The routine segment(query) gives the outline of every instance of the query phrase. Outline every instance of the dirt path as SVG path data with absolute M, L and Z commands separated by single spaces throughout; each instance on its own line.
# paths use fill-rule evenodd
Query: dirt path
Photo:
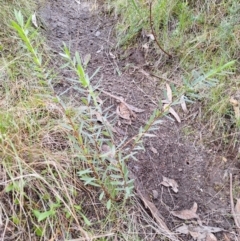
M 222 228 L 228 236 L 234 224 L 231 215 L 229 196 L 229 165 L 225 163 L 221 155 L 201 146 L 195 145 L 199 133 L 196 129 L 193 137 L 186 138 L 182 132 L 188 128 L 187 121 L 179 124 L 172 120 L 164 118 L 161 127 L 154 133 L 156 137 L 145 139 L 145 151 L 138 154 L 138 162 L 132 161 L 128 166 L 144 187 L 149 196 L 158 209 L 169 229 L 173 231 L 184 223 L 198 226 L 196 219 L 185 221 L 173 216 L 170 212 L 177 210 L 191 209 L 195 201 L 198 206 L 197 212 L 203 225 Z M 117 58 L 122 55 L 120 50 L 115 49 L 114 28 L 115 21 L 105 14 L 102 7 L 98 6 L 95 1 L 81 1 L 81 5 L 74 1 L 56 0 L 50 1 L 40 8 L 40 14 L 43 19 L 47 33 L 48 42 L 53 52 L 57 53 L 61 51 L 63 41 L 70 45 L 73 52 L 77 50 L 83 58 L 90 53 L 91 57 L 88 67 L 88 72 L 90 76 L 97 68 L 102 67 L 94 80 L 102 79 L 101 85 L 104 90 L 112 94 L 123 97 L 128 103 L 145 110 L 145 112 L 137 115 L 137 119 L 130 125 L 122 123 L 119 128 L 129 137 L 137 133 L 139 127 L 144 125 L 155 108 L 163 92 L 159 86 L 160 80 L 147 76 L 145 72 L 141 72 L 144 61 L 144 57 L 141 51 L 137 49 L 126 57 L 123 62 Z M 177 193 L 173 192 L 171 188 L 167 188 L 162 185 L 163 176 L 174 180 L 180 185 Z M 63 79 L 56 85 L 56 89 L 61 92 L 71 85 L 67 80 L 70 76 L 64 71 Z M 184 240 L 192 240 L 191 235 L 179 235 Z M 116 104 L 115 100 L 106 96 L 108 103 Z M 220 241 L 223 236 L 223 231 L 215 234 Z M 56 60 L 60 59 L 60 55 L 56 54 Z M 131 68 L 124 68 L 130 63 Z M 115 112 L 116 107 L 113 107 L 111 112 Z M 75 98 L 73 92 L 71 97 Z

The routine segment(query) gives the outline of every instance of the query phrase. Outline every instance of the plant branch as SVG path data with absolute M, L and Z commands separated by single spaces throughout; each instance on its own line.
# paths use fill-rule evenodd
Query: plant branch
M 152 15 L 152 2 L 150 2 L 149 9 L 150 14 L 149 15 L 150 25 L 152 34 L 154 37 L 154 39 L 156 43 L 160 50 L 164 53 L 170 58 L 172 58 L 172 55 L 165 51 L 161 46 L 158 40 L 157 41 L 157 36 L 154 30 Z

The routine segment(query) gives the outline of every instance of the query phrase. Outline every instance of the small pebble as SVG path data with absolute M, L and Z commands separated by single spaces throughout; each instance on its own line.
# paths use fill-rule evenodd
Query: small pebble
M 97 31 L 95 34 L 96 37 L 100 36 L 101 32 L 100 34 L 100 31 Z

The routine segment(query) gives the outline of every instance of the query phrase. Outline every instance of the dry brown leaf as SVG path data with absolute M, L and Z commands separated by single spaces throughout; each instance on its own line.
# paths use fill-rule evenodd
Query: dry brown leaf
M 98 96 L 97 95 L 96 100 L 99 105 L 102 105 L 103 104 L 103 100 Z
M 235 212 L 237 224 L 238 227 L 240 227 L 240 199 L 237 199 L 237 202 L 235 206 Z
M 194 226 L 190 225 L 188 226 L 184 224 L 182 226 L 178 227 L 175 231 L 182 234 L 186 234 L 190 233 L 194 240 L 206 240 L 207 237 L 213 239 L 209 239 L 209 241 L 215 241 L 214 237 L 216 237 L 211 233 L 215 233 L 223 231 L 221 228 L 214 227 L 208 226 L 202 226 L 204 225 L 198 226 Z
M 206 241 L 217 241 L 217 239 L 214 234 L 210 233 L 208 233 L 206 237 Z
M 173 211 L 170 213 L 174 216 L 184 220 L 195 219 L 193 218 L 199 219 L 199 217 L 196 213 L 197 209 L 197 204 L 195 201 L 192 208 L 188 210 L 177 211 Z
M 125 132 L 122 128 L 118 127 L 116 127 L 114 128 L 119 135 L 124 136 L 126 134 L 126 130 Z
M 146 110 L 140 109 L 138 108 L 126 103 L 124 103 L 129 109 L 135 112 L 140 113 L 144 112 Z
M 115 132 L 116 134 L 117 130 L 108 122 L 109 121 L 105 119 L 102 115 L 102 114 L 96 111 L 93 113 L 96 115 L 97 121 L 103 124 L 113 132 Z
M 125 119 L 129 120 L 130 116 L 136 117 L 135 113 L 133 112 L 141 113 L 139 112 L 143 112 L 146 110 L 140 109 L 138 108 L 126 103 L 123 97 L 119 97 L 109 93 L 103 90 L 101 90 L 101 92 L 119 101 L 120 101 L 120 103 L 117 108 L 117 111 L 118 115 Z M 122 117 L 125 116 L 126 118 Z M 129 112 L 129 114 L 126 113 Z M 121 113 L 122 112 L 124 113 Z M 122 115 L 124 116 L 121 116 Z
M 129 175 L 130 177 L 130 178 L 135 180 L 134 184 L 135 186 L 135 188 L 140 198 L 143 202 L 145 206 L 145 207 L 149 209 L 153 217 L 156 221 L 163 234 L 170 238 L 173 241 L 178 241 L 178 238 L 170 231 L 165 223 L 162 219 L 161 215 L 156 207 L 149 199 L 144 190 L 144 189 L 141 184 L 131 171 Z
M 170 103 L 172 103 L 172 91 L 169 84 L 166 84 L 167 92 L 167 96 Z
M 235 113 L 235 117 L 236 119 L 240 119 L 240 110 L 239 106 L 233 106 L 234 111 Z
M 118 115 L 122 118 L 127 120 L 131 120 L 131 112 L 127 106 L 122 102 L 120 102 L 117 107 L 117 110 L 116 111 Z
M 187 113 L 188 112 L 185 100 L 185 96 L 183 94 L 180 99 L 181 106 L 184 112 Z
M 233 98 L 235 97 L 231 97 L 229 101 L 230 101 L 230 103 L 234 106 L 238 106 L 239 104 L 237 100 L 235 99 Z
M 109 52 L 109 54 L 112 59 L 116 59 L 116 57 L 113 53 Z
M 103 122 L 103 118 L 101 114 L 102 113 L 97 112 L 93 113 L 96 115 L 97 121 L 101 122 L 102 124 Z
M 154 154 L 158 154 L 158 152 L 156 148 L 152 147 L 150 149 Z
M 108 160 L 112 160 L 115 156 L 115 151 L 107 145 L 105 144 L 104 143 L 101 147 L 102 154 L 107 157 Z
M 91 58 L 91 53 L 90 55 L 89 53 L 85 55 L 83 59 L 83 65 L 86 66 L 87 66 Z
M 169 111 L 175 118 L 180 124 L 181 122 L 181 120 L 179 116 L 171 106 L 169 109 Z
M 170 104 L 168 103 L 163 105 L 163 109 L 164 111 L 168 111 L 170 107 Z
M 36 11 L 32 16 L 32 22 L 34 26 L 34 27 L 38 28 L 37 20 L 36 15 Z
M 227 162 L 227 158 L 223 156 L 222 157 L 222 161 Z
M 163 181 L 159 184 L 161 184 L 166 187 L 171 187 L 174 192 L 177 193 L 178 191 L 178 187 L 179 187 L 177 182 L 173 179 L 168 178 L 163 176 Z
M 197 232 L 191 231 L 189 229 L 189 232 L 193 239 L 195 240 L 201 238 L 199 237 L 200 235 L 203 236 Z M 202 237 L 203 238 L 205 238 L 206 235 Z
M 179 116 L 171 106 L 170 108 L 170 104 L 164 104 L 163 107 L 164 111 L 169 111 L 169 113 L 171 113 L 180 124 L 181 122 L 181 120 Z
M 240 109 L 239 102 L 235 99 L 232 97 L 230 98 L 230 102 L 232 105 L 235 113 L 235 117 L 236 119 L 240 119 Z
M 164 104 L 170 104 L 171 103 L 167 100 L 162 100 L 161 102 Z M 166 105 L 168 106 L 170 105 Z
M 225 241 L 230 241 L 230 238 L 226 235 L 228 234 L 224 233 L 224 237 Z
M 202 232 L 203 234 L 203 232 L 208 233 L 215 233 L 223 231 L 223 230 L 222 228 L 207 226 L 202 225 L 200 226 L 194 227 L 193 230 L 198 232 Z
M 185 224 L 183 224 L 183 225 L 179 227 L 175 230 L 177 233 L 184 234 L 188 234 L 189 232 L 188 226 Z

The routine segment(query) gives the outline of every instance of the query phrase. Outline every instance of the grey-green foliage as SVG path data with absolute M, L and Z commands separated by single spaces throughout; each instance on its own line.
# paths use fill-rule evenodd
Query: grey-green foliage
M 78 174 L 85 185 L 90 185 L 101 189 L 100 199 L 107 198 L 107 208 L 111 208 L 111 202 L 122 199 L 126 199 L 132 195 L 133 181 L 129 179 L 129 175 L 123 153 L 119 150 L 118 150 L 114 144 L 110 123 L 108 123 L 107 118 L 104 114 L 100 105 L 97 101 L 97 92 L 95 92 L 93 87 L 90 83 L 90 77 L 86 74 L 80 58 L 79 53 L 75 53 L 74 57 L 71 57 L 70 51 L 64 44 L 64 52 L 60 55 L 66 60 L 67 64 L 63 67 L 68 67 L 77 74 L 80 85 L 76 89 L 82 97 L 82 103 L 78 103 L 81 107 L 75 109 L 75 113 L 73 119 L 71 116 L 72 124 L 68 127 L 73 129 L 75 135 L 70 137 L 71 140 L 76 153 L 78 153 L 77 157 L 78 161 L 82 162 L 85 168 L 79 170 Z M 102 125 L 98 124 L 96 115 L 100 115 L 102 119 Z M 107 151 L 102 149 L 107 147 Z

